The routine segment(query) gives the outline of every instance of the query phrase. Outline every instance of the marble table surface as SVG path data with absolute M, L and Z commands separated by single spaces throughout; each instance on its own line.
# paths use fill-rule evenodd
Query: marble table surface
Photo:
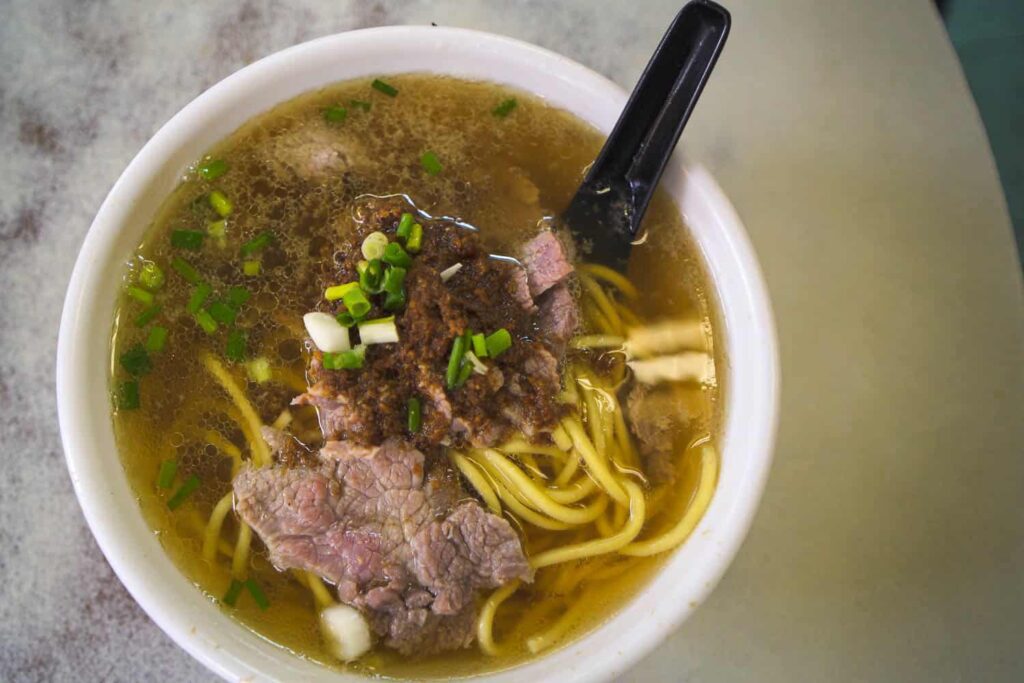
M 728 0 L 735 22 L 730 44 L 684 138 L 687 154 L 711 168 L 737 206 L 762 261 L 777 313 L 784 371 L 782 421 L 775 466 L 751 534 L 719 588 L 679 632 L 627 676 L 629 680 L 809 681 L 1022 680 L 1024 673 L 1024 519 L 1018 503 L 1024 491 L 1024 293 L 1004 202 L 982 126 L 938 17 L 927 0 Z M 161 124 L 207 86 L 265 54 L 316 36 L 365 26 L 435 22 L 510 34 L 560 51 L 629 87 L 681 1 L 438 1 L 155 2 L 52 0 L 0 4 L 0 515 L 0 681 L 200 681 L 214 678 L 155 628 L 116 580 L 85 527 L 64 466 L 54 407 L 54 352 L 64 290 L 78 247 L 103 197 L 132 156 Z

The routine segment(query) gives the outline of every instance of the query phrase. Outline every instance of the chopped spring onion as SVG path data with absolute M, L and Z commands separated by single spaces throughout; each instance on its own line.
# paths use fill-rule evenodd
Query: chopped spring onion
M 412 259 L 406 252 L 401 245 L 396 242 L 392 242 L 387 244 L 382 258 L 385 263 L 403 268 L 409 268 L 412 264 Z
M 351 282 L 340 285 L 331 286 L 327 288 L 324 293 L 324 298 L 329 301 L 335 301 L 343 298 L 348 292 L 359 288 L 359 283 L 355 282 Z
M 388 243 L 388 238 L 383 232 L 375 231 L 367 235 L 364 239 L 361 245 L 361 251 L 365 259 L 370 260 L 383 258 L 385 249 Z
M 225 356 L 230 360 L 236 362 L 241 362 L 244 360 L 246 351 L 246 336 L 244 332 L 236 329 L 231 331 L 228 336 L 225 351 Z
M 391 267 L 386 271 L 382 288 L 387 294 L 385 298 L 384 307 L 387 310 L 396 310 L 400 309 L 405 305 L 406 297 L 404 286 L 404 281 L 407 273 L 406 269 L 398 267 Z
M 244 584 L 256 603 L 261 610 L 266 610 L 269 606 L 269 601 L 261 588 L 252 578 L 245 580 Z
M 219 216 L 226 217 L 232 213 L 233 205 L 224 193 L 219 190 L 214 190 L 210 192 L 208 199 L 210 205 Z
M 493 115 L 500 118 L 506 118 L 517 106 L 517 100 L 514 98 L 508 98 L 496 106 L 492 111 Z
M 332 370 L 345 370 L 362 368 L 365 359 L 366 347 L 363 343 L 348 351 L 344 351 L 339 353 L 323 353 L 322 364 L 325 369 Z
M 133 321 L 136 327 L 143 327 L 155 318 L 159 314 L 162 309 L 162 305 L 158 304 L 151 306 L 140 313 Z
M 227 605 L 233 607 L 236 605 L 238 597 L 239 597 L 244 587 L 243 583 L 233 578 L 230 585 L 222 600 Z
M 406 249 L 411 253 L 418 253 L 422 247 L 423 231 L 423 226 L 419 223 L 415 223 L 412 227 L 409 237 L 406 243 Z
M 342 311 L 335 316 L 335 318 L 342 327 L 346 328 L 350 328 L 357 324 L 359 321 L 354 318 L 348 311 Z
M 336 318 L 324 312 L 311 312 L 303 315 L 303 321 L 308 334 L 317 348 L 323 352 L 330 353 L 335 353 L 349 350 L 351 347 L 348 330 L 340 324 Z
M 221 219 L 207 224 L 207 233 L 216 240 L 218 247 L 223 248 L 226 246 L 226 219 Z
M 179 507 L 200 485 L 200 479 L 194 474 L 189 476 L 186 480 L 171 497 L 167 503 L 169 509 L 173 510 Z
M 495 358 L 512 346 L 511 334 L 505 328 L 501 328 L 485 338 L 485 342 L 487 350 L 488 356 Z
M 154 303 L 154 299 L 153 294 L 146 290 L 139 287 L 130 286 L 125 290 L 129 296 L 143 304 L 149 306 Z
M 399 91 L 391 85 L 380 79 L 376 79 L 371 83 L 371 87 L 380 92 L 390 97 L 395 97 Z
M 399 223 L 395 233 L 397 237 L 404 240 L 408 238 L 412 227 L 415 221 L 413 214 L 406 212 L 401 215 Z
M 371 104 L 370 102 L 353 99 L 348 102 L 350 106 L 355 109 L 361 109 L 364 111 L 369 111 L 371 108 Z
M 435 153 L 429 150 L 424 152 L 420 159 L 421 164 L 425 171 L 430 175 L 436 175 L 442 171 L 443 167 Z
M 198 171 L 203 178 L 208 181 L 214 180 L 225 174 L 228 169 L 228 165 L 226 161 L 222 159 L 211 159 L 211 160 L 199 166 Z
M 240 252 L 243 257 L 247 257 L 256 252 L 263 249 L 273 242 L 274 236 L 272 232 L 264 231 L 241 246 Z
M 169 489 L 173 484 L 178 467 L 178 463 L 176 459 L 169 459 L 161 462 L 158 474 L 157 483 L 158 487 L 162 489 Z
M 172 261 L 171 266 L 181 277 L 191 284 L 198 284 L 201 279 L 199 273 L 193 266 L 183 259 L 179 257 L 175 257 Z
M 362 289 L 356 283 L 356 287 L 346 292 L 343 297 L 342 301 L 348 311 L 356 321 L 365 317 L 371 309 L 371 305 Z
M 451 389 L 455 387 L 458 379 L 463 359 L 466 349 L 466 340 L 463 335 L 459 335 L 454 340 L 446 372 L 446 384 L 447 388 Z
M 243 273 L 247 276 L 255 276 L 259 275 L 261 267 L 260 261 L 256 260 L 248 260 L 243 262 Z
M 440 276 L 442 281 L 446 282 L 458 272 L 463 267 L 463 263 L 457 263 L 440 272 Z
M 416 433 L 420 430 L 422 422 L 422 408 L 420 399 L 416 397 L 411 397 L 408 401 L 407 407 L 408 417 L 408 431 L 411 433 Z
M 472 367 L 472 370 L 478 374 L 486 374 L 488 370 L 487 366 L 481 362 L 474 352 L 468 349 L 465 353 L 464 357 Z
M 148 352 L 157 353 L 164 349 L 168 335 L 168 328 L 160 326 L 155 326 L 151 328 L 145 344 L 145 347 Z
M 384 270 L 382 261 L 379 259 L 374 259 L 369 261 L 364 269 L 360 271 L 359 284 L 363 290 L 370 294 L 380 293 L 382 287 Z
M 165 281 L 165 276 L 163 270 L 154 262 L 148 261 L 143 264 L 139 274 L 139 282 L 147 289 L 154 291 L 162 287 Z
M 238 286 L 234 286 L 229 288 L 226 296 L 228 304 L 237 309 L 246 303 L 251 297 L 251 293 L 244 287 Z
M 339 123 L 344 121 L 347 117 L 347 109 L 338 105 L 333 105 L 323 109 L 323 118 L 329 123 Z
M 455 384 L 455 388 L 461 387 L 469 378 L 473 371 L 473 366 L 468 362 L 463 364 L 459 371 Z
M 149 373 L 152 368 L 150 359 L 146 350 L 142 344 L 136 344 L 121 355 L 119 359 L 120 364 L 129 374 L 137 377 Z
M 195 288 L 189 299 L 186 307 L 189 313 L 197 313 L 202 307 L 206 300 L 212 292 L 212 286 L 204 282 L 200 282 Z
M 479 333 L 472 335 L 471 340 L 474 353 L 479 358 L 483 358 L 488 356 L 488 355 L 484 333 Z
M 360 336 L 360 340 L 363 345 L 378 344 L 395 343 L 399 341 L 399 336 L 393 315 L 388 317 L 375 319 L 359 323 L 358 328 Z
M 118 389 L 116 405 L 119 410 L 133 410 L 140 408 L 140 396 L 139 385 L 136 380 L 130 380 L 120 384 Z
M 235 323 L 238 312 L 236 308 L 221 300 L 217 300 L 209 305 L 208 310 L 212 318 L 219 323 L 229 326 Z
M 193 315 L 198 325 L 208 334 L 214 334 L 218 328 L 218 324 L 206 310 L 199 310 Z
M 192 250 L 197 250 L 201 249 L 205 235 L 203 232 L 194 230 L 174 230 L 171 234 L 171 243 L 173 247 L 178 248 Z
M 259 357 L 247 363 L 246 368 L 249 378 L 256 383 L 264 383 L 270 381 L 272 377 L 272 371 L 270 363 L 268 359 L 264 357 Z

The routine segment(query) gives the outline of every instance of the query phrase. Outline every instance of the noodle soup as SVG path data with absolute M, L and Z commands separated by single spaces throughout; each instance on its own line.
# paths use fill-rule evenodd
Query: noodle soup
M 488 84 L 431 76 L 409 75 L 347 82 L 287 102 L 249 122 L 199 161 L 166 203 L 128 266 L 113 333 L 112 380 L 115 431 L 121 456 L 145 516 L 173 560 L 196 585 L 238 620 L 280 646 L 327 665 L 392 676 L 455 676 L 503 668 L 558 647 L 602 622 L 635 593 L 666 554 L 686 538 L 713 494 L 717 460 L 715 441 L 722 377 L 717 374 L 706 282 L 672 203 L 656 195 L 625 278 L 565 251 L 573 272 L 556 284 L 571 295 L 576 323 L 565 340 L 551 340 L 540 322 L 549 292 L 536 295 L 537 306 L 505 311 L 523 248 L 539 234 L 558 235 L 557 219 L 602 144 L 602 136 L 570 115 L 523 93 Z M 503 521 L 528 565 L 515 579 L 485 581 L 459 610 L 460 645 L 426 655 L 402 655 L 394 620 L 365 598 L 385 582 L 374 579 L 347 593 L 349 565 L 338 575 L 273 547 L 282 537 L 246 513 L 238 477 L 253 472 L 322 472 L 330 442 L 377 448 L 390 438 L 417 449 L 427 481 L 442 481 L 455 495 L 431 509 L 447 530 L 459 505 Z M 371 648 L 343 665 L 322 613 L 348 603 L 369 622 Z M 442 347 L 413 336 L 415 314 L 438 295 L 440 285 L 465 323 Z M 433 605 L 413 608 L 408 585 L 402 603 L 439 634 L 453 617 L 437 605 L 440 595 L 418 574 L 406 581 Z M 374 233 L 399 257 L 381 261 L 381 278 L 404 271 L 400 297 L 367 280 Z M 314 311 L 336 320 L 351 342 L 344 350 L 323 349 L 303 318 Z M 526 371 L 547 354 L 557 360 L 557 383 L 548 391 Z M 325 417 L 357 387 L 361 401 L 375 402 L 364 420 L 355 401 L 338 424 Z M 370 342 L 370 321 L 390 319 L 397 341 Z M 420 361 L 442 395 L 416 373 L 402 380 L 404 369 Z M 286 447 L 275 450 L 263 427 L 288 436 Z M 486 259 L 494 254 L 519 261 L 503 271 Z M 520 374 L 528 392 L 505 394 Z M 514 411 L 516 403 L 541 406 L 526 417 Z M 501 285 L 488 293 L 469 274 Z M 436 274 L 429 297 L 417 285 Z M 332 299 L 330 289 L 358 283 L 344 294 Z M 334 523 L 351 531 L 353 522 L 343 515 Z M 440 403 L 449 404 L 454 417 L 446 423 Z M 426 237 L 417 249 L 412 224 Z M 348 480 L 338 476 L 340 502 Z M 354 320 L 364 298 L 369 311 Z

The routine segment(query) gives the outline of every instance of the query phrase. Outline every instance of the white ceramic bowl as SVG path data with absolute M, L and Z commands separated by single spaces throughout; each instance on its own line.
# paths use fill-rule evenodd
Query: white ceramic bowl
M 294 96 L 334 82 L 374 74 L 429 72 L 498 82 L 529 91 L 609 132 L 627 98 L 620 87 L 582 66 L 552 52 L 511 39 L 468 30 L 425 27 L 390 27 L 350 32 L 315 40 L 274 54 L 235 73 L 199 96 L 166 124 L 140 151 L 109 193 L 87 235 L 72 276 L 61 321 L 57 362 L 57 392 L 61 432 L 71 477 L 88 524 L 115 572 L 140 605 L 178 644 L 218 674 L 233 680 L 274 681 L 325 681 L 364 680 L 304 661 L 273 645 L 231 619 L 200 593 L 172 564 L 141 515 L 116 453 L 108 391 L 112 316 L 125 261 L 140 240 L 144 230 L 189 163 L 250 118 Z M 676 628 L 717 583 L 741 544 L 757 508 L 771 460 L 778 411 L 778 366 L 775 331 L 765 287 L 748 239 L 732 207 L 708 173 L 700 167 L 684 165 L 677 154 L 668 167 L 661 184 L 675 197 L 703 257 L 719 300 L 729 366 L 720 480 L 710 508 L 689 540 L 670 557 L 659 574 L 631 603 L 591 634 L 519 668 L 485 677 L 491 681 L 599 681 L 622 674 Z

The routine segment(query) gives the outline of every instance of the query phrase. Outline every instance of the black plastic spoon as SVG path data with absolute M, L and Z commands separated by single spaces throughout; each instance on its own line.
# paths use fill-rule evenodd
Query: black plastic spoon
M 583 258 L 624 271 L 639 226 L 666 164 L 724 46 L 731 24 L 729 12 L 711 0 L 692 0 L 681 9 L 665 34 L 633 91 L 613 130 L 562 218 L 578 244 L 589 246 Z

